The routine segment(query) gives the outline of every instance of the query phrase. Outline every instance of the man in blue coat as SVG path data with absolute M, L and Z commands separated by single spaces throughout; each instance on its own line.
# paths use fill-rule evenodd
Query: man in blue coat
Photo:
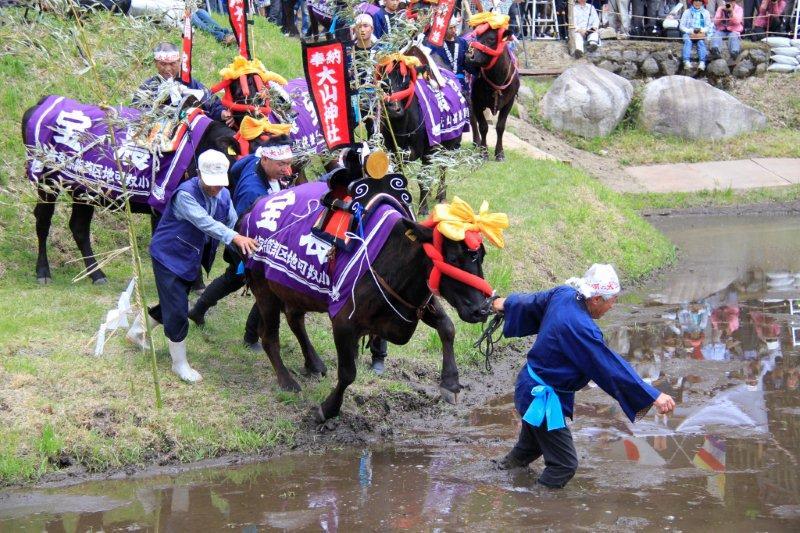
M 265 145 L 258 148 L 254 155 L 248 156 L 236 162 L 230 170 L 229 174 L 234 191 L 232 201 L 237 214 L 242 215 L 251 209 L 256 200 L 266 195 L 277 192 L 287 187 L 292 173 L 293 154 L 288 136 L 272 137 Z M 199 325 L 205 325 L 205 313 L 221 299 L 243 287 L 246 280 L 241 258 L 226 248 L 223 258 L 230 264 L 225 272 L 211 282 L 189 312 L 189 318 Z M 261 351 L 258 333 L 258 327 L 260 320 L 260 312 L 254 303 L 245 323 L 244 344 L 254 351 Z
M 228 181 L 227 173 L 229 162 L 225 155 L 215 150 L 208 150 L 198 157 L 199 176 L 182 183 L 171 198 L 152 238 L 150 250 L 159 304 L 149 310 L 150 317 L 164 326 L 172 362 L 172 369 L 183 381 L 194 382 L 201 380 L 202 376 L 188 365 L 186 354 L 186 337 L 188 333 L 188 296 L 201 264 L 209 273 L 219 242 L 236 246 L 242 255 L 249 255 L 257 249 L 256 241 L 233 231 L 237 218 L 229 193 L 226 188 Z
M 132 98 L 132 107 L 147 111 L 151 109 L 152 105 L 162 88 L 162 84 L 172 81 L 176 82 L 181 97 L 187 94 L 194 94 L 201 103 L 202 110 L 213 120 L 224 122 L 230 127 L 234 127 L 235 123 L 230 111 L 224 108 L 219 99 L 214 95 L 201 83 L 192 78 L 187 85 L 180 81 L 180 51 L 173 43 L 161 42 L 154 49 L 154 62 L 158 74 L 149 78 L 142 83 Z
M 553 488 L 562 488 L 574 476 L 578 463 L 572 436 L 563 417 L 573 417 L 574 394 L 592 380 L 604 391 L 618 401 L 623 411 L 632 422 L 644 415 L 654 405 L 661 414 L 673 411 L 675 404 L 673 398 L 659 391 L 642 380 L 628 362 L 606 345 L 601 331 L 594 321 L 600 318 L 615 305 L 620 287 L 617 275 L 611 265 L 594 264 L 582 278 L 571 278 L 566 284 L 547 291 L 529 294 L 512 294 L 506 298 L 498 298 L 493 302 L 494 310 L 505 315 L 503 336 L 518 337 L 537 334 L 536 342 L 527 354 L 527 362 L 518 375 L 515 390 L 515 406 L 523 420 L 517 444 L 499 464 L 504 469 L 524 467 L 540 457 L 544 457 L 545 468 L 538 480 L 540 484 Z
M 439 47 L 428 44 L 432 53 L 438 56 L 443 60 L 445 67 L 453 72 L 457 76 L 462 87 L 462 92 L 468 92 L 468 85 L 465 78 L 465 55 L 468 48 L 468 44 L 465 39 L 457 34 L 458 29 L 460 26 L 460 19 L 454 15 L 452 15 L 448 28 L 445 35 L 443 46 Z

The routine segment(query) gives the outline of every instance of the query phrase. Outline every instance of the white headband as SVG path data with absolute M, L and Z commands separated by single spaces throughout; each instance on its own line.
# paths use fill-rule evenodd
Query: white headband
M 172 62 L 180 60 L 180 55 L 179 51 L 155 51 L 154 54 L 154 60 L 159 61 Z
M 294 157 L 290 145 L 286 144 L 282 144 L 278 145 L 262 146 L 255 151 L 255 155 L 260 158 L 265 157 L 272 160 L 281 161 L 292 159 Z
M 369 26 L 374 28 L 374 24 L 373 19 L 369 14 L 363 13 L 357 16 L 355 20 L 355 25 L 357 26 L 361 24 L 368 24 Z
M 570 278 L 565 283 L 575 289 L 586 298 L 590 298 L 598 295 L 607 298 L 611 297 L 619 293 L 621 288 L 618 277 L 613 267 L 608 264 L 593 264 L 586 272 L 582 278 Z

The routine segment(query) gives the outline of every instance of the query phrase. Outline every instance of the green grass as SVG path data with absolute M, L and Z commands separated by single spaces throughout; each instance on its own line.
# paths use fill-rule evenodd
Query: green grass
M 33 215 L 34 193 L 23 177 L 24 151 L 19 138 L 19 122 L 24 109 L 49 92 L 88 101 L 124 103 L 141 80 L 152 74 L 150 49 L 157 41 L 178 36 L 163 29 L 138 30 L 126 19 L 100 13 L 86 20 L 87 35 L 95 57 L 103 62 L 98 81 L 82 71 L 84 64 L 71 41 L 59 40 L 59 35 L 72 30 L 72 24 L 47 15 L 42 22 L 26 27 L 20 26 L 18 9 L 5 10 L 13 22 L 0 27 L 0 75 L 4 80 L 0 91 L 0 297 L 0 484 L 32 482 L 56 468 L 57 458 L 65 458 L 92 471 L 178 460 L 189 461 L 232 452 L 261 453 L 294 443 L 298 424 L 306 418 L 310 407 L 325 399 L 335 382 L 336 357 L 327 315 L 308 315 L 308 334 L 329 369 L 327 378 L 297 378 L 304 389 L 299 395 L 279 391 L 268 359 L 240 346 L 244 321 L 253 297 L 233 294 L 210 311 L 205 329 L 189 328 L 188 357 L 205 379 L 198 385 L 184 384 L 172 374 L 163 333 L 155 336 L 164 407 L 156 411 L 148 360 L 116 334 L 109 338 L 103 357 L 93 358 L 94 336 L 100 323 L 132 276 L 129 261 L 121 258 L 104 268 L 110 282 L 106 287 L 71 281 L 82 269 L 68 225 L 68 205 L 57 205 L 49 242 L 53 284 L 39 287 L 33 277 L 36 252 Z M 485 197 L 493 210 L 508 212 L 511 221 L 505 250 L 489 249 L 485 264 L 486 277 L 500 293 L 542 289 L 581 272 L 593 261 L 613 262 L 630 282 L 673 260 L 674 249 L 661 235 L 636 215 L 631 201 L 613 193 L 580 171 L 556 163 L 532 161 L 512 151 L 504 164 L 488 163 L 468 175 L 451 173 L 449 196 L 457 194 L 477 207 Z M 386 375 L 378 379 L 360 362 L 358 379 L 345 399 L 344 410 L 370 417 L 371 404 L 401 402 L 413 393 L 406 376 L 436 385 L 441 363 L 441 345 L 435 333 L 422 325 L 406 347 L 391 346 Z M 300 75 L 299 45 L 259 18 L 255 26 L 254 50 L 266 66 L 288 78 Z M 195 76 L 209 85 L 218 80 L 214 73 L 229 62 L 234 51 L 199 33 L 194 48 Z M 93 222 L 93 242 L 96 253 L 112 251 L 128 244 L 119 215 L 100 211 Z M 472 345 L 481 328 L 456 320 L 456 354 L 462 370 L 484 363 Z M 301 350 L 286 325 L 280 329 L 284 363 L 295 372 L 303 365 Z M 157 299 L 146 254 L 143 284 L 149 302 Z M 143 249 L 149 241 L 149 220 L 138 217 L 135 230 Z M 218 259 L 211 276 L 220 275 L 225 265 Z M 391 424 L 382 411 L 376 414 L 376 423 Z M 367 401 L 361 407 L 353 400 L 356 393 Z
M 637 211 L 650 211 L 662 209 L 678 209 L 698 207 L 707 207 L 754 204 L 759 203 L 774 203 L 778 204 L 793 202 L 800 199 L 800 184 L 790 186 L 755 189 L 740 191 L 736 191 L 729 189 L 724 190 L 704 191 L 693 193 L 664 193 L 630 194 L 625 195 L 627 205 Z

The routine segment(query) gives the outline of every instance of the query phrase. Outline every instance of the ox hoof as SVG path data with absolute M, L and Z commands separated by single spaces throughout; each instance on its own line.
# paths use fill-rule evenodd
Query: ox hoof
M 495 159 L 497 162 L 501 162 L 505 161 L 505 157 L 503 153 L 502 153 L 495 155 Z
M 287 392 L 291 392 L 298 393 L 302 390 L 300 386 L 293 378 L 289 377 L 284 380 L 279 380 L 279 385 L 280 389 Z
M 102 277 L 92 281 L 93 285 L 104 285 L 108 284 L 108 280 L 106 277 Z
M 439 388 L 442 399 L 448 403 L 454 405 L 458 404 L 458 398 L 459 392 L 453 392 L 445 388 L 440 386 Z
M 326 421 L 326 419 L 321 406 L 317 406 L 313 408 L 311 412 L 314 422 L 318 424 L 324 424 Z
M 43 285 L 49 284 L 53 282 L 51 277 L 38 277 L 37 280 L 38 284 Z
M 323 363 L 320 367 L 315 367 L 311 368 L 304 366 L 300 371 L 301 375 L 308 377 L 324 377 L 327 373 L 327 369 Z

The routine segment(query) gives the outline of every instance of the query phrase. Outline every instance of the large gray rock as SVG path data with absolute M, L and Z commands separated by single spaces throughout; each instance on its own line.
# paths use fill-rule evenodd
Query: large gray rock
M 636 63 L 628 61 L 624 63 L 621 67 L 618 73 L 621 76 L 629 80 L 635 79 L 638 73 L 638 69 Z
M 541 105 L 541 113 L 556 129 L 573 133 L 587 138 L 608 135 L 617 125 L 622 118 L 632 98 L 633 88 L 630 82 L 608 71 L 589 64 L 582 64 L 570 68 L 557 78 L 543 99 Z
M 678 71 L 680 66 L 679 62 L 675 59 L 668 59 L 661 61 L 660 65 L 663 76 L 670 76 L 675 75 Z
M 739 62 L 735 67 L 733 71 L 733 75 L 738 78 L 741 79 L 748 77 L 755 71 L 755 66 L 750 59 L 744 59 Z
M 666 76 L 648 83 L 644 89 L 640 115 L 640 122 L 643 128 L 651 132 L 674 135 L 689 139 L 723 139 L 765 127 L 767 122 L 765 116 L 756 110 L 743 104 L 732 96 L 701 81 L 685 76 Z
M 660 68 L 657 62 L 653 57 L 649 57 L 643 61 L 641 68 L 642 71 L 646 76 L 651 77 L 655 76 L 660 72 Z
M 726 60 L 719 58 L 721 59 L 716 59 L 710 62 L 707 68 L 707 72 L 715 76 L 721 77 L 730 75 L 730 70 Z

